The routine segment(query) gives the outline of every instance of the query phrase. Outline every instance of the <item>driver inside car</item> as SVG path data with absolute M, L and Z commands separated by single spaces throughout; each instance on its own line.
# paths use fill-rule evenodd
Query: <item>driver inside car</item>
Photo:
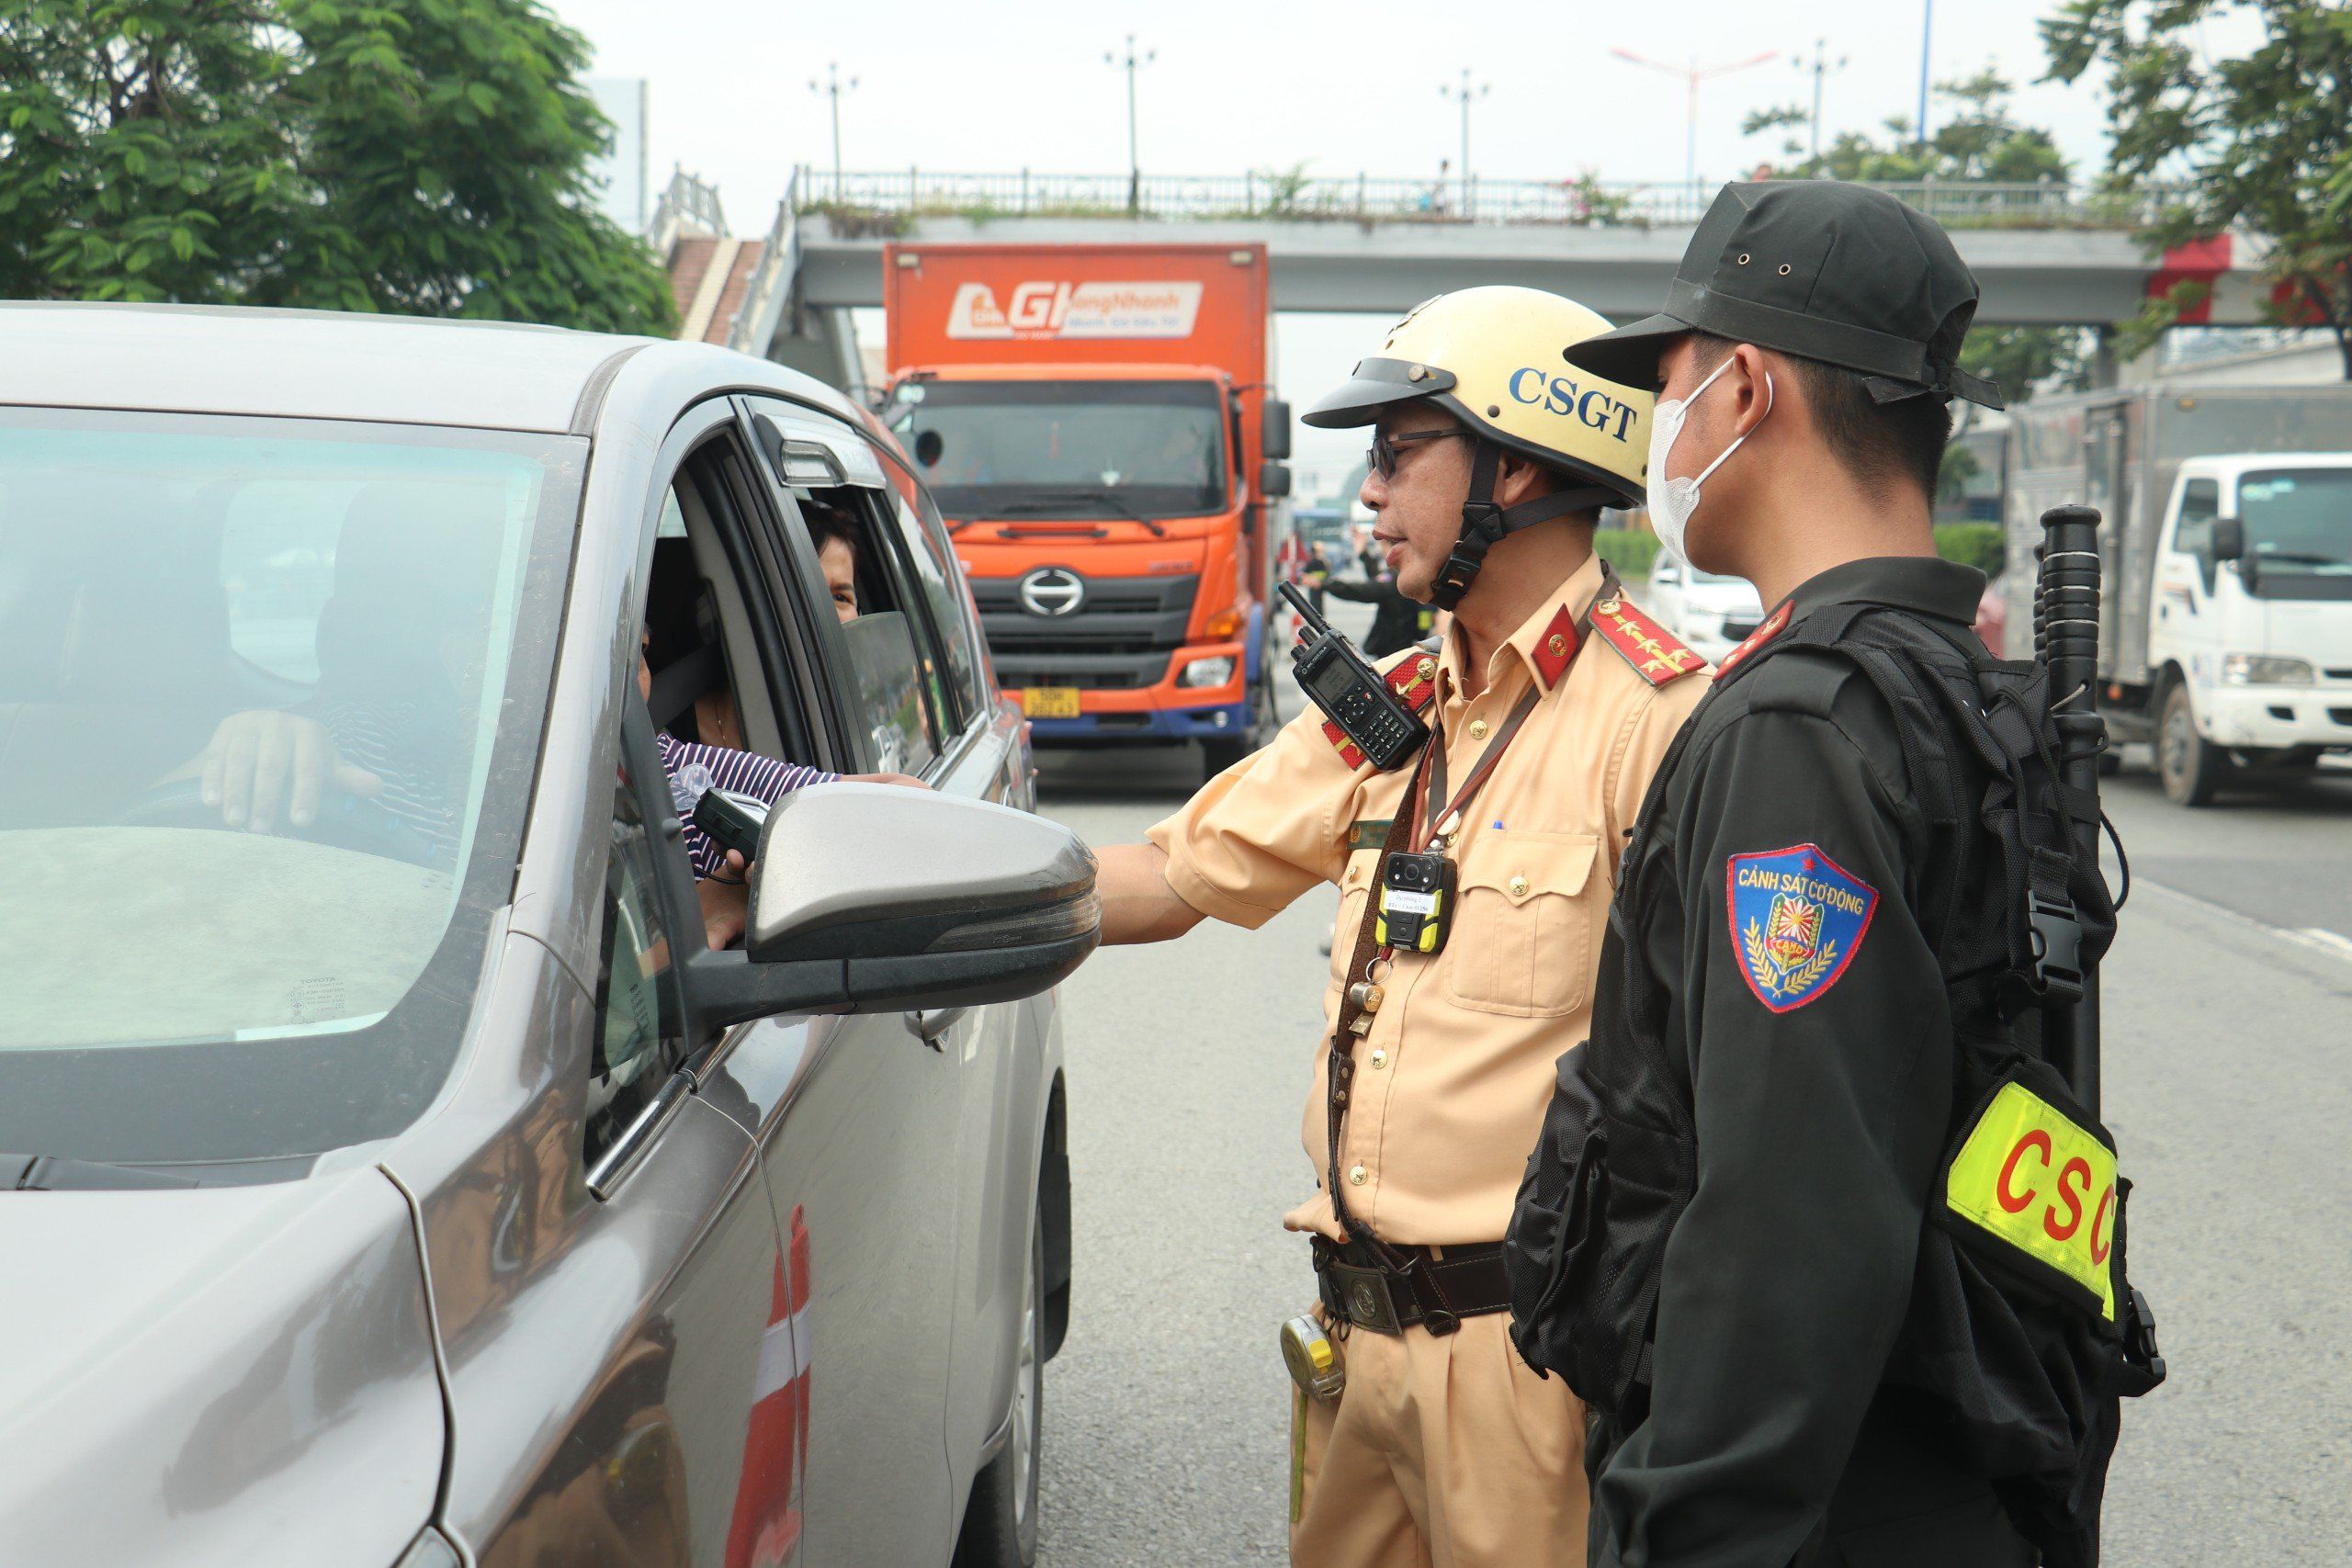
M 714 787 L 750 795 L 771 807 L 786 793 L 816 784 L 840 781 L 844 775 L 782 761 L 730 746 L 685 741 L 657 727 L 655 739 L 683 829 L 683 842 L 693 866 L 709 947 L 720 949 L 741 937 L 747 919 L 750 866 L 739 852 L 722 848 L 695 823 L 694 812 L 704 792 Z M 820 502 L 802 502 L 836 616 L 844 626 L 858 616 L 857 549 L 854 524 L 847 514 Z M 732 698 L 721 689 L 697 701 L 695 730 L 708 742 L 712 713 L 733 713 Z M 901 773 L 846 775 L 854 781 L 929 788 L 921 779 Z M 654 675 L 648 658 L 641 652 L 637 674 L 640 696 L 651 702 Z M 651 646 L 650 629 L 640 637 L 640 649 Z
M 226 716 L 200 752 L 167 778 L 196 780 L 204 807 L 219 809 L 223 826 L 260 833 L 311 830 L 334 795 L 371 807 L 352 818 L 379 852 L 443 869 L 453 867 L 461 831 L 458 820 L 479 725 L 488 610 L 503 540 L 489 495 L 465 489 L 379 482 L 361 490 L 349 507 L 335 551 L 334 592 L 319 610 L 314 635 L 319 678 L 307 700 L 288 708 L 254 708 Z

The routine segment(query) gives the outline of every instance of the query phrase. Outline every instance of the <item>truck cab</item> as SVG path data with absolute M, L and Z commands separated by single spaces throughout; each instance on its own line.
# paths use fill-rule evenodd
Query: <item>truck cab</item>
M 2153 716 L 2159 773 L 2167 794 L 2184 805 L 2205 805 L 2233 766 L 2309 767 L 2324 752 L 2352 750 L 2352 452 L 2335 453 L 2245 453 L 2186 459 L 2176 479 L 2158 541 L 2150 618 L 2149 661 L 2159 692 Z
M 881 412 L 935 494 L 972 589 L 1005 695 L 1020 704 L 1040 744 L 1089 745 L 1199 742 L 1210 774 L 1248 757 L 1275 729 L 1270 614 L 1274 549 L 1287 529 L 1289 410 L 1272 392 L 1270 282 L 1264 247 L 1174 244 L 1057 246 L 886 245 L 884 269 L 888 381 Z

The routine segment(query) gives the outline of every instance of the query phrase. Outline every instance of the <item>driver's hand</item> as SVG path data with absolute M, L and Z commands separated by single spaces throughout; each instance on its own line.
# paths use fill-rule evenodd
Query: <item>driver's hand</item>
M 899 773 L 876 773 L 845 775 L 846 782 L 887 784 L 927 790 L 932 787 L 921 778 Z
M 230 716 L 220 723 L 201 757 L 200 775 L 203 803 L 220 807 L 226 826 L 267 833 L 277 825 L 282 812 L 292 827 L 307 827 L 314 818 L 324 784 L 330 781 L 347 795 L 372 799 L 384 788 L 379 776 L 343 761 L 323 727 L 308 717 L 277 710 L 252 710 Z
M 742 935 L 747 923 L 749 866 L 739 852 L 728 851 L 721 877 L 733 879 L 698 879 L 695 885 L 704 921 L 707 946 L 714 951 L 722 950 Z

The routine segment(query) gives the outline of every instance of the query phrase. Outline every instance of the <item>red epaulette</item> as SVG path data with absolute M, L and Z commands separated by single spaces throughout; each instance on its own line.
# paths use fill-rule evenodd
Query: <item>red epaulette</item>
M 1417 711 L 1427 706 L 1435 698 L 1436 657 L 1422 651 L 1400 660 L 1384 672 L 1383 679 L 1392 691 Z M 1364 764 L 1365 757 L 1336 722 L 1326 720 L 1322 727 L 1323 733 L 1340 753 L 1343 761 L 1351 769 Z
M 1791 605 L 1784 601 L 1770 617 L 1758 626 L 1724 657 L 1718 666 L 1718 675 L 1725 674 L 1785 627 L 1791 616 Z
M 1621 595 L 1612 594 L 1594 604 L 1592 621 L 1593 630 L 1633 665 L 1636 672 L 1656 687 L 1704 668 L 1704 660 Z

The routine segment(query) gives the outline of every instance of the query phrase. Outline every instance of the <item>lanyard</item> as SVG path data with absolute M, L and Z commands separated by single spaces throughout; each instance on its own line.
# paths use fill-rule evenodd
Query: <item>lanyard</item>
M 1460 790 L 1440 812 L 1430 815 L 1430 802 L 1446 799 L 1446 763 L 1442 706 L 1432 724 L 1425 786 L 1412 795 L 1417 836 L 1423 852 L 1443 841 L 1447 846 L 1459 829 L 1461 815 L 1496 768 L 1506 750 L 1541 698 L 1543 687 L 1533 683 L 1514 705 L 1496 737 L 1482 754 Z M 1575 626 L 1577 641 L 1553 686 L 1564 682 L 1589 638 L 1592 608 L 1589 604 Z M 1603 581 L 1591 604 L 1598 604 L 1622 591 L 1613 570 L 1604 570 Z

